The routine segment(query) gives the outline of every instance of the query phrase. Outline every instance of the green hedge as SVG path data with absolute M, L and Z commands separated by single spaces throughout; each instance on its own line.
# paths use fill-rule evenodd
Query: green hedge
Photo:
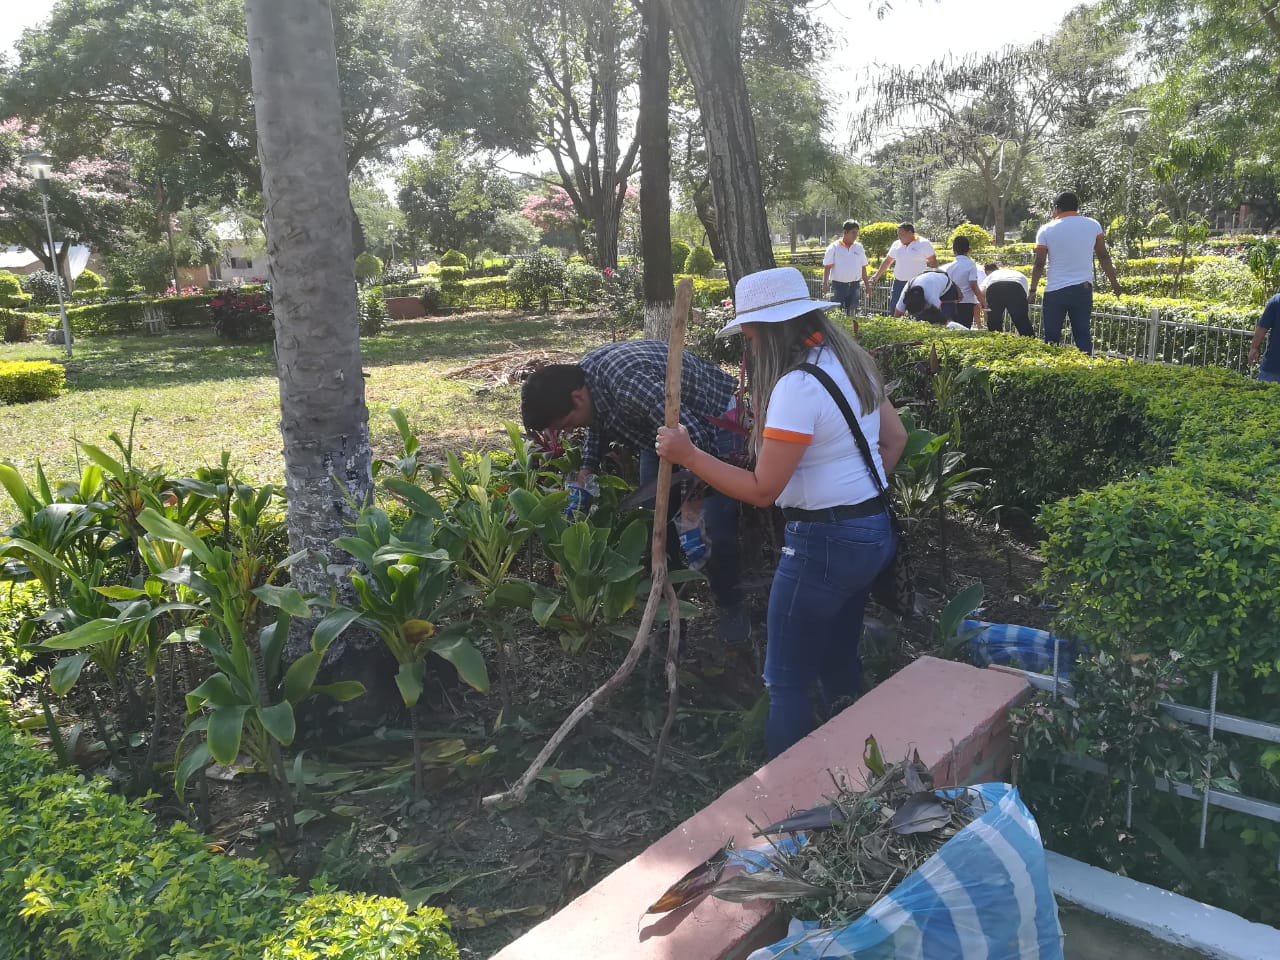
M 89 780 L 54 769 L 49 758 L 0 724 L 0 956 L 36 960 L 307 960 L 323 958 L 405 960 L 456 960 L 458 952 L 447 934 L 447 919 L 434 907 L 410 912 L 402 901 L 334 892 L 316 883 L 314 896 L 297 893 L 294 880 L 273 876 L 261 862 L 212 853 L 205 838 L 181 823 L 160 832 L 150 816 L 112 792 L 104 779 Z
M 174 327 L 210 326 L 211 320 L 208 304 L 217 294 L 198 294 L 160 298 L 120 300 L 67 308 L 67 313 L 74 337 L 141 332 L 145 315 L 150 308 L 161 310 L 167 324 Z
M 58 395 L 65 385 L 65 370 L 61 365 L 48 361 L 0 361 L 0 403 L 20 403 L 48 399 Z
M 1261 719 L 1280 720 L 1280 495 L 1273 479 L 1280 474 L 1276 419 L 1280 389 L 1225 370 L 1091 360 L 1074 350 L 1000 334 L 947 333 L 915 324 L 867 319 L 861 327 L 867 345 L 920 339 L 936 344 L 944 369 L 976 366 L 989 372 L 990 401 L 976 381 L 958 387 L 958 411 L 965 428 L 963 444 L 972 462 L 993 468 L 992 502 L 1036 511 L 1045 536 L 1046 586 L 1061 599 L 1056 629 L 1101 649 L 1184 653 L 1192 687 L 1184 697 L 1192 704 L 1207 704 L 1209 674 L 1221 670 L 1220 706 Z M 908 391 L 919 388 L 917 363 L 925 347 L 879 352 Z

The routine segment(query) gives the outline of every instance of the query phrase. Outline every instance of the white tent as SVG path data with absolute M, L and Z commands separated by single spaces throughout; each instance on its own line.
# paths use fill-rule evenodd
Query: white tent
M 11 246 L 0 249 L 0 270 L 18 270 L 27 268 L 39 262 L 39 257 L 25 247 L 17 246 Z M 90 247 L 83 245 L 72 245 L 68 253 L 68 268 L 72 282 L 85 268 L 90 255 Z M 61 252 L 62 245 L 58 243 L 58 251 Z

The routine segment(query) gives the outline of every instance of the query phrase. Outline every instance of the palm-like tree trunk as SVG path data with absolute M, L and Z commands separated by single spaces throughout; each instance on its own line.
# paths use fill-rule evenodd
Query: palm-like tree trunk
M 643 39 L 641 48 L 639 110 L 637 137 L 640 144 L 640 211 L 642 254 L 644 265 L 644 337 L 666 340 L 674 296 L 671 253 L 670 204 L 670 24 L 662 0 L 646 0 L 640 7 L 643 19 Z
M 308 551 L 306 559 L 293 567 L 293 582 L 304 592 L 326 593 L 330 579 L 345 563 L 330 546 L 372 496 L 371 456 L 359 344 L 350 201 L 330 0 L 245 0 L 273 298 L 291 552 Z

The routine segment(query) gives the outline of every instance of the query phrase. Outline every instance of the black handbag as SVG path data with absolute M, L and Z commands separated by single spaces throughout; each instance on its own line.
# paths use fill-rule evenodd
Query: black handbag
M 906 531 L 893 508 L 888 492 L 881 480 L 868 444 L 849 402 L 832 377 L 814 363 L 802 363 L 795 368 L 812 374 L 826 389 L 843 415 L 864 461 L 896 536 L 896 548 L 894 554 L 874 581 L 871 590 L 871 597 L 881 606 L 900 617 L 914 614 L 916 596 L 914 570 L 909 551 Z

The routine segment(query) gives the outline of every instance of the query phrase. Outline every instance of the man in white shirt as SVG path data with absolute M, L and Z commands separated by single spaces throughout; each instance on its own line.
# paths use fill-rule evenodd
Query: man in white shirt
M 968 255 L 970 248 L 970 239 L 966 236 L 961 235 L 955 237 L 952 242 L 954 261 L 943 268 L 959 290 L 961 298 L 956 303 L 943 306 L 944 315 L 967 328 L 973 328 L 975 318 L 983 315 L 976 312 L 979 306 L 985 314 L 986 302 L 980 283 L 981 275 L 976 264 Z
M 1043 338 L 1048 343 L 1059 343 L 1064 319 L 1070 319 L 1073 342 L 1078 349 L 1092 356 L 1090 324 L 1093 300 L 1094 258 L 1095 254 L 1116 295 L 1121 295 L 1121 290 L 1100 224 L 1095 220 L 1078 214 L 1079 200 L 1073 192 L 1065 191 L 1054 199 L 1054 218 L 1038 230 L 1028 299 L 1034 301 L 1040 277 L 1048 271 L 1042 308 Z
M 824 296 L 831 290 L 833 300 L 841 306 L 846 317 L 854 316 L 859 303 L 860 290 L 859 284 L 866 288 L 869 299 L 870 288 L 867 276 L 869 262 L 862 244 L 856 241 L 861 225 L 855 220 L 844 221 L 842 237 L 827 248 L 823 262 L 822 292 Z
M 959 301 L 960 293 L 959 289 L 946 272 L 938 269 L 931 269 L 920 274 L 905 284 L 903 291 L 895 306 L 895 317 L 910 313 L 913 318 L 940 324 L 947 320 L 945 311 Z M 927 315 L 923 311 L 930 311 L 938 316 Z
M 909 222 L 902 222 L 898 228 L 898 238 L 893 244 L 870 282 L 873 286 L 882 278 L 892 265 L 894 277 L 889 304 L 891 309 L 897 304 L 907 284 L 926 269 L 938 267 L 938 262 L 934 248 L 930 241 L 916 235 L 914 225 Z
M 1028 291 L 1029 285 L 1027 277 L 1017 270 L 1001 267 L 998 262 L 988 262 L 984 268 L 986 277 L 983 283 L 987 312 L 987 329 L 1003 333 L 1005 311 L 1009 314 L 1011 321 L 1018 334 L 1024 336 L 1034 336 L 1029 317 Z

